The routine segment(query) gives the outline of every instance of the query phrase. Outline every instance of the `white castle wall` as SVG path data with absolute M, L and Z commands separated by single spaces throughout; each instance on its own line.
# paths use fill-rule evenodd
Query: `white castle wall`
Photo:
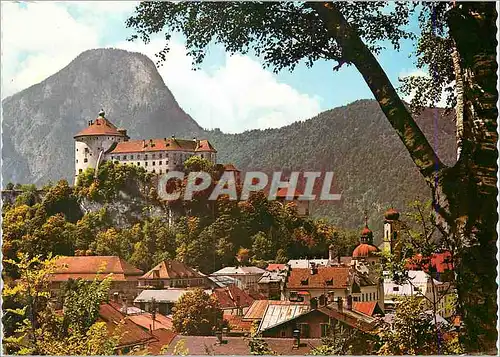
M 78 174 L 90 167 L 95 168 L 96 166 L 100 151 L 103 150 L 105 151 L 109 149 L 114 142 L 119 142 L 125 139 L 123 136 L 107 136 L 97 135 L 95 136 L 83 136 L 75 139 L 75 184 Z

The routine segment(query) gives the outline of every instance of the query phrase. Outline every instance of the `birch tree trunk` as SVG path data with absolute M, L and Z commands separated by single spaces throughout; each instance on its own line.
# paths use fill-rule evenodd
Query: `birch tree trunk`
M 354 64 L 360 72 L 371 90 L 388 120 L 395 130 L 432 191 L 437 227 L 452 246 L 459 304 L 458 310 L 466 326 L 466 332 L 461 338 L 469 350 L 483 350 L 495 345 L 496 337 L 496 225 L 497 219 L 496 208 L 497 142 L 496 121 L 498 112 L 496 106 L 498 95 L 496 91 L 496 55 L 495 24 L 496 16 L 495 3 L 472 3 L 462 4 L 450 11 L 450 33 L 457 45 L 457 53 L 463 60 L 464 75 L 463 88 L 463 114 L 457 130 L 460 140 L 460 159 L 452 168 L 443 165 L 401 100 L 378 62 L 357 33 L 348 23 L 335 3 L 309 3 L 327 27 L 330 34 L 340 45 L 346 62 Z

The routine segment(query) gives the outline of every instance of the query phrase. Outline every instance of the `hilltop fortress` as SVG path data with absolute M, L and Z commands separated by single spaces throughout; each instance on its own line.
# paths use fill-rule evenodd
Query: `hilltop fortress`
M 75 142 L 75 185 L 78 175 L 88 168 L 91 167 L 97 170 L 101 162 L 108 160 L 115 161 L 125 164 L 130 164 L 143 167 L 146 171 L 159 174 L 174 170 L 182 165 L 189 157 L 197 155 L 216 164 L 216 151 L 208 140 L 198 140 L 194 137 L 192 140 L 178 139 L 174 136 L 170 138 L 156 139 L 130 140 L 125 129 L 118 128 L 105 117 L 105 112 L 101 110 L 97 119 L 88 122 L 88 126 L 74 136 Z

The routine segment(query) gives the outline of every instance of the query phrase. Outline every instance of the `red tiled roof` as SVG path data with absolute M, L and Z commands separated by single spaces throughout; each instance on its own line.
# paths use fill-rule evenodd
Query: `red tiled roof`
M 353 302 L 353 309 L 365 314 L 369 316 L 373 316 L 373 314 L 377 305 L 377 301 L 370 301 L 368 302 Z
M 234 308 L 241 307 L 249 307 L 253 303 L 254 299 L 249 295 L 235 285 L 231 285 L 223 288 L 218 288 L 213 291 L 213 295 L 217 298 L 222 309 Z
M 122 347 L 144 343 L 155 340 L 153 336 L 145 331 L 138 325 L 128 319 L 124 315 L 109 304 L 101 304 L 99 311 L 99 321 L 105 322 L 108 330 L 108 334 L 114 334 L 115 330 L 119 328 L 118 332 L 121 336 L 118 347 Z
M 306 289 L 310 288 L 333 289 L 342 289 L 348 287 L 349 267 L 326 267 L 320 266 L 316 268 L 317 272 L 315 274 L 311 274 L 311 269 L 305 268 L 296 268 L 292 269 L 286 285 L 287 289 Z M 326 284 L 332 279 L 331 285 Z
M 453 271 L 453 266 L 451 260 L 451 253 L 448 251 L 441 253 L 434 253 L 430 258 L 430 265 L 439 273 L 443 273 L 446 271 Z M 429 262 L 422 263 L 422 255 L 420 254 L 410 260 L 407 265 L 407 269 L 417 270 L 421 269 L 427 272 L 429 271 Z
M 251 329 L 253 321 L 244 321 L 242 320 L 242 316 L 225 314 L 223 316 L 224 320 L 227 320 L 229 324 L 229 327 L 231 331 L 238 331 L 249 332 Z
M 144 273 L 119 257 L 115 256 L 76 256 L 74 257 L 60 257 L 57 261 L 57 267 L 51 278 L 51 281 L 66 281 L 69 279 L 76 279 L 80 278 L 86 280 L 93 280 L 99 272 L 99 278 L 104 279 L 107 275 L 112 274 L 112 280 L 119 281 L 134 280 Z
M 354 250 L 352 256 L 354 258 L 363 257 L 367 257 L 372 256 L 373 253 L 378 251 L 378 248 L 373 245 L 365 243 L 360 243 Z
M 156 341 L 150 343 L 148 347 L 149 352 L 153 355 L 160 355 L 161 349 L 165 346 L 169 346 L 173 340 L 178 334 L 174 332 L 166 329 L 158 329 L 151 332 L 156 339 Z
M 157 139 L 135 140 L 131 140 L 117 143 L 116 147 L 108 154 L 147 152 L 164 151 L 177 151 L 198 152 L 211 151 L 216 152 L 216 151 L 207 140 L 201 140 L 199 141 L 173 138 L 155 138 Z
M 138 279 L 146 279 L 150 280 L 159 279 L 184 278 L 204 278 L 204 275 L 187 266 L 187 265 L 181 262 L 173 260 L 167 260 L 160 263 L 153 268 L 148 272 Z M 153 272 L 158 271 L 157 275 Z
M 270 263 L 266 268 L 267 271 L 277 271 L 284 270 L 286 265 L 287 264 L 282 264 Z
M 281 198 L 286 198 L 288 194 L 288 188 L 284 187 L 286 188 L 280 188 L 277 192 L 276 197 Z M 294 198 L 296 198 L 304 194 L 303 193 L 303 192 L 298 189 L 296 189 L 294 193 Z
M 160 329 L 172 329 L 173 327 L 172 319 L 169 318 L 160 314 L 156 314 L 154 324 L 153 323 L 152 315 L 149 313 L 143 313 L 145 314 L 134 315 L 130 315 L 126 317 L 136 324 L 148 330 L 151 329 L 155 330 Z
M 86 128 L 82 130 L 74 136 L 75 138 L 83 136 L 109 135 L 110 136 L 119 136 L 124 137 L 125 135 L 119 132 L 116 126 L 114 125 L 104 117 L 98 117 L 93 123 Z
M 227 164 L 225 165 L 224 166 L 224 170 L 227 171 L 233 171 L 240 172 L 240 170 L 239 170 L 232 164 Z

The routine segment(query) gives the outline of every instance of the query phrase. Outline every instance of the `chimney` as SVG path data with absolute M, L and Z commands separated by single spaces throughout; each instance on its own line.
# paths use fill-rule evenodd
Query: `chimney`
M 317 268 L 314 262 L 312 262 L 311 261 L 310 266 L 311 275 L 315 275 L 317 272 Z
M 352 310 L 352 295 L 348 295 L 347 298 L 347 308 L 348 310 Z
M 342 311 L 343 309 L 343 299 L 340 297 L 338 297 L 337 300 L 337 306 L 339 311 Z

